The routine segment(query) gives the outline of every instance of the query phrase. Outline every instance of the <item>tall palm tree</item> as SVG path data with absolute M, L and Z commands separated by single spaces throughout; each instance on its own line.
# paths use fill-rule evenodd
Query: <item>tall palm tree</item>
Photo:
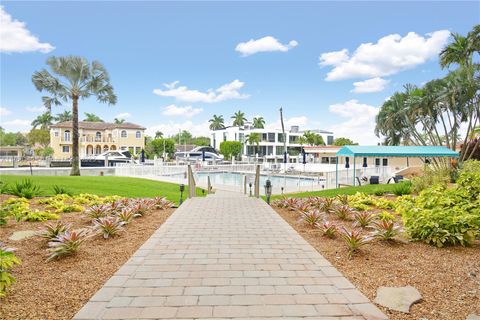
M 155 139 L 159 139 L 163 138 L 163 132 L 159 131 L 156 131 L 155 134 Z
M 54 75 L 45 69 L 34 72 L 32 76 L 32 81 L 38 91 L 42 92 L 45 91 L 50 95 L 42 97 L 45 107 L 50 110 L 52 105 L 60 105 L 62 101 L 72 103 L 72 166 L 71 175 L 80 176 L 79 161 L 79 141 L 78 118 L 78 101 L 87 98 L 91 96 L 95 96 L 99 102 L 114 105 L 117 99 L 110 81 L 108 73 L 102 64 L 95 60 L 91 64 L 84 58 L 75 56 L 57 57 L 53 56 L 47 59 L 47 63 Z
M 253 132 L 246 136 L 247 140 L 247 141 L 249 145 L 254 145 L 254 152 L 256 155 L 257 151 L 257 147 L 258 147 L 261 140 L 261 138 L 260 133 Z
M 58 113 L 55 117 L 55 121 L 59 122 L 58 123 L 62 122 L 71 121 L 72 119 L 72 115 L 71 111 L 67 110 L 66 110 L 62 113 Z
M 53 124 L 54 118 L 51 114 L 51 113 L 47 111 L 48 112 L 43 113 L 33 120 L 31 124 L 34 129 L 36 129 L 39 125 L 40 129 L 48 129 L 49 126 Z
M 265 124 L 265 121 L 263 117 L 254 117 L 253 120 L 253 127 L 255 128 L 259 128 L 263 129 Z
M 117 124 L 121 124 L 125 122 L 125 119 L 114 118 L 114 123 Z
M 86 117 L 83 121 L 90 122 L 105 122 L 100 117 L 92 113 L 84 112 L 86 113 L 84 113 Z
M 239 111 L 234 114 L 231 118 L 234 119 L 233 124 L 233 126 L 237 126 L 239 127 L 244 125 L 247 120 L 245 117 L 245 113 L 244 113 L 239 110 Z
M 217 115 L 213 115 L 212 119 L 209 120 L 210 124 L 209 126 L 210 130 L 220 130 L 225 128 L 224 123 L 224 119 L 222 115 L 218 116 Z

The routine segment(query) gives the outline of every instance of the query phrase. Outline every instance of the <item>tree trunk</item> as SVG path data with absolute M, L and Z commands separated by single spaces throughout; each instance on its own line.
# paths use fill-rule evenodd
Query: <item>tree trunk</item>
M 72 127 L 73 125 L 72 132 L 72 167 L 70 175 L 73 176 L 80 176 L 79 157 L 79 139 L 78 116 L 78 97 L 74 96 L 73 95 L 72 118 Z

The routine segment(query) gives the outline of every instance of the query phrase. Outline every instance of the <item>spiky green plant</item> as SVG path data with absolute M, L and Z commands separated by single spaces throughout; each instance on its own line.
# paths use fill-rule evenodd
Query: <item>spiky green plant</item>
M 106 216 L 108 217 L 103 217 L 93 220 L 95 228 L 103 237 L 105 239 L 116 236 L 118 233 L 122 231 L 125 224 L 119 217 L 115 216 Z
M 373 237 L 388 241 L 393 239 L 400 233 L 401 229 L 402 228 L 394 223 L 396 222 L 389 220 L 379 220 L 381 221 L 376 221 L 373 225 L 374 230 L 371 234 Z
M 367 237 L 362 235 L 362 233 L 358 230 L 353 230 L 349 231 L 344 227 L 342 227 L 342 232 L 340 233 L 342 238 L 346 244 L 348 248 L 348 258 L 351 258 L 355 252 L 356 252 L 363 246 L 369 243 L 372 239 L 371 237 Z
M 334 214 L 339 218 L 343 220 L 348 220 L 354 212 L 353 208 L 352 210 L 348 205 L 338 205 L 340 206 L 335 206 L 333 210 Z
M 47 260 L 48 261 L 70 255 L 75 254 L 86 239 L 87 235 L 87 231 L 85 230 L 78 231 L 72 230 L 68 230 L 60 234 L 48 243 L 49 248 L 47 250 L 49 253 Z
M 41 234 L 41 236 L 49 241 L 53 240 L 61 234 L 66 232 L 66 231 L 70 230 L 71 226 L 71 224 L 67 224 L 61 221 L 57 221 L 56 223 L 48 223 L 45 225 L 45 229 Z
M 23 181 L 17 182 L 9 188 L 9 193 L 14 195 L 28 199 L 32 199 L 32 198 L 41 194 L 41 188 L 37 185 L 33 184 L 32 180 L 28 179 L 24 179 Z
M 361 228 L 365 228 L 371 225 L 372 223 L 376 218 L 377 217 L 373 214 L 369 212 L 365 211 L 361 211 L 359 212 L 355 212 L 354 215 L 355 224 L 356 226 L 360 226 Z
M 301 217 L 302 221 L 310 227 L 313 228 L 317 226 L 320 222 L 322 220 L 322 216 L 320 212 L 317 210 L 313 210 L 311 211 L 301 212 Z
M 336 224 L 333 223 L 328 221 L 324 221 L 320 227 L 323 234 L 324 235 L 330 238 L 334 238 L 337 232 L 338 232 L 338 228 Z

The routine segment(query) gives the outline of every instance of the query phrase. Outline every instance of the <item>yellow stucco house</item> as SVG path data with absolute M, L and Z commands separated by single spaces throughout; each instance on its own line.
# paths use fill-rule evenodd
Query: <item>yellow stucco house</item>
M 113 150 L 128 150 L 133 154 L 138 154 L 145 146 L 145 136 L 144 134 L 145 128 L 136 124 L 126 122 L 121 124 L 102 122 L 91 122 L 79 121 L 79 148 L 80 158 L 84 157 L 99 154 L 106 151 Z M 50 134 L 51 138 L 50 146 L 54 149 L 53 159 L 69 159 L 72 155 L 72 122 L 68 121 L 55 124 L 50 126 Z

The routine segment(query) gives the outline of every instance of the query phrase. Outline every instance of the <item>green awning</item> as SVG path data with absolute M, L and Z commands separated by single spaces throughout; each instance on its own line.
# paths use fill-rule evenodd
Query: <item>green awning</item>
M 368 157 L 459 157 L 459 153 L 443 146 L 345 146 L 337 152 L 335 156 Z

